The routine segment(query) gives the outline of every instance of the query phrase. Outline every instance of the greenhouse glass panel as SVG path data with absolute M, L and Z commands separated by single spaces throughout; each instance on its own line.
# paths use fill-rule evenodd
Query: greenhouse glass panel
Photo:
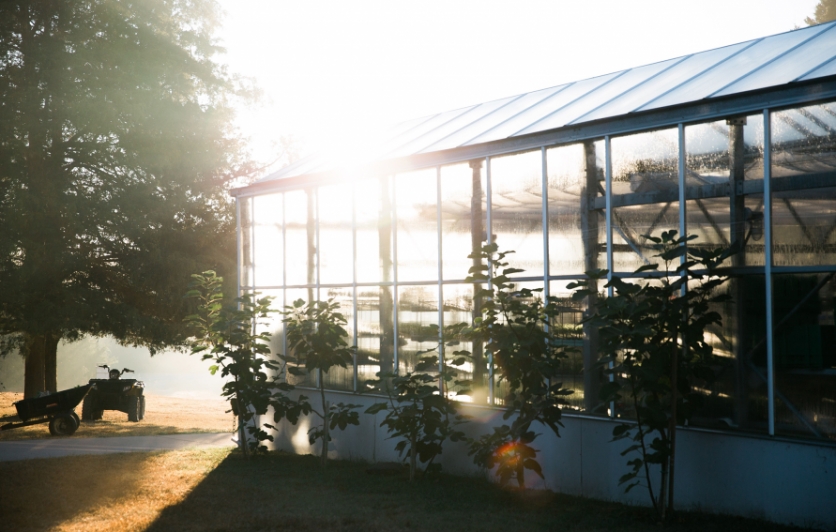
M 729 58 L 711 69 L 643 106 L 640 110 L 654 109 L 686 102 L 695 101 L 714 96 L 719 91 L 725 88 L 733 82 L 763 66 L 809 38 L 824 30 L 826 26 L 814 26 L 812 27 L 786 33 L 755 41 L 752 45 L 745 48 L 739 53 Z
M 836 265 L 836 171 L 836 103 L 819 105 L 777 112 L 772 115 L 772 204 L 774 265 L 779 266 L 822 265 Z
M 549 275 L 574 275 L 600 268 L 606 268 L 606 247 L 604 209 L 594 209 L 594 199 L 604 197 L 604 141 L 589 141 L 582 144 L 575 144 L 547 150 L 549 240 Z
M 614 138 L 611 142 L 612 150 L 612 189 L 614 209 L 612 215 L 613 243 L 613 270 L 617 272 L 631 272 L 646 264 L 658 264 L 664 266 L 647 235 L 657 237 L 664 231 L 679 230 L 678 171 L 678 133 L 676 129 L 667 129 Z
M 583 410 L 587 409 L 585 405 L 584 343 L 584 328 L 582 324 L 583 316 L 586 304 L 572 299 L 573 291 L 566 288 L 567 281 L 551 281 L 550 286 L 550 296 L 555 299 L 560 312 L 550 322 L 550 330 L 558 345 L 563 347 L 566 357 L 562 360 L 559 374 L 553 381 L 563 383 L 563 388 L 573 390 L 573 394 L 566 397 L 569 408 L 573 410 Z M 591 364 L 589 370 L 600 383 L 603 378 L 603 374 L 598 364 Z M 596 387 L 592 392 L 589 403 L 593 404 L 599 402 L 597 392 L 600 388 Z M 594 407 L 589 412 L 594 413 Z M 590 360 L 596 360 L 597 356 Z
M 464 280 L 474 262 L 467 256 L 474 250 L 478 251 L 487 240 L 486 223 L 487 212 L 485 172 L 482 160 L 474 162 L 480 166 L 474 170 L 468 163 L 441 167 L 442 273 L 444 280 Z M 435 274 L 428 279 L 437 278 Z
M 266 333 L 270 335 L 269 345 L 271 353 L 275 362 L 280 363 L 276 356 L 285 353 L 284 344 L 284 331 L 283 316 L 280 312 L 283 307 L 283 300 L 284 294 L 282 289 L 259 289 L 255 291 L 255 299 L 271 298 L 270 307 L 272 311 L 266 317 L 257 319 L 255 330 L 257 334 Z
M 253 229 L 253 233 L 256 244 L 254 248 L 254 270 L 255 282 L 260 286 L 283 286 L 283 262 L 284 258 L 283 239 L 283 194 L 271 194 L 269 195 L 257 196 L 253 198 L 254 205 L 253 209 L 255 221 Z
M 392 372 L 394 368 L 394 353 L 393 300 L 391 287 L 364 287 L 357 289 L 357 305 L 356 309 L 357 329 L 357 351 L 358 383 L 362 386 L 368 380 L 373 380 L 378 372 Z
M 343 338 L 347 346 L 351 346 L 356 345 L 354 335 L 353 289 L 350 287 L 332 288 L 322 289 L 320 296 L 321 300 L 326 301 L 333 299 L 339 306 L 338 312 L 343 315 L 347 323 L 343 325 L 346 333 Z M 333 367 L 327 372 L 323 376 L 325 387 L 329 389 L 350 391 L 354 391 L 354 367 L 353 362 L 345 368 L 338 366 Z
M 355 188 L 356 246 L 356 280 L 360 283 L 393 282 L 393 200 L 392 179 L 387 176 L 358 182 Z
M 318 207 L 319 219 L 318 232 L 319 272 L 321 284 L 340 284 L 351 283 L 353 279 L 352 191 L 352 187 L 347 184 L 337 184 L 318 187 Z
M 833 273 L 801 275 L 777 275 L 773 277 L 773 310 L 775 323 L 782 324 L 774 328 L 773 357 L 775 367 L 776 433 L 793 436 L 812 437 L 836 440 L 836 328 L 834 324 L 834 305 L 836 290 Z M 753 356 L 756 364 L 763 364 L 762 349 Z
M 316 214 L 315 191 L 311 189 L 290 191 L 285 194 L 285 227 L 286 249 L 293 250 L 293 260 L 286 260 L 286 285 L 314 285 L 316 281 Z
M 293 306 L 296 301 L 301 300 L 303 304 L 314 301 L 316 297 L 315 289 L 297 288 L 285 290 L 285 299 L 287 306 Z M 288 384 L 303 386 L 317 386 L 316 375 L 294 376 L 288 372 L 286 376 Z M 284 310 L 280 305 L 280 301 L 276 300 L 274 304 L 277 309 Z M 289 349 L 289 355 L 293 357 L 293 352 Z M 299 366 L 304 370 L 304 364 Z M 282 350 L 277 351 L 282 353 Z
M 438 216 L 437 173 L 435 168 L 397 175 L 395 181 L 397 228 L 397 261 L 399 282 L 434 280 L 438 278 Z
M 473 342 L 460 333 L 461 327 L 472 323 L 473 317 L 474 286 L 469 284 L 448 284 L 443 286 L 443 336 L 444 342 L 443 349 L 445 360 L 449 362 L 456 358 L 456 351 L 466 351 L 472 354 L 464 364 L 454 367 L 455 379 L 474 381 L 469 395 L 461 395 L 456 392 L 454 386 L 451 395 L 458 401 L 486 404 L 488 395 L 487 379 L 488 375 L 488 367 L 484 345 L 480 342 L 474 346 Z
M 731 264 L 735 266 L 755 266 L 764 264 L 763 243 L 764 235 L 762 193 L 746 193 L 745 181 L 751 181 L 755 184 L 762 183 L 763 173 L 762 118 L 756 115 L 744 119 L 724 120 L 685 127 L 686 163 L 686 225 L 688 234 L 698 238 L 689 244 L 693 247 L 729 247 L 733 241 L 745 241 L 745 249 L 731 258 Z M 729 183 L 737 183 L 733 188 Z
M 428 286 L 398 286 L 398 373 L 403 375 L 408 372 L 414 372 L 416 364 L 426 351 L 434 350 L 426 355 L 438 359 L 439 331 L 438 286 L 433 284 Z M 437 365 L 429 373 L 437 375 Z
M 500 251 L 515 251 L 506 258 L 510 267 L 521 269 L 526 271 L 513 275 L 526 277 L 543 276 L 544 259 L 543 238 L 542 155 L 540 151 L 537 151 L 491 159 L 491 229 L 494 240 Z

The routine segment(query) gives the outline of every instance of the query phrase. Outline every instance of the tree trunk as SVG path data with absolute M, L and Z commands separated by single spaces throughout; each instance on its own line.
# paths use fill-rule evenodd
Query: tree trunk
M 47 390 L 46 384 L 45 361 L 45 340 L 44 336 L 29 336 L 26 341 L 25 375 L 24 398 L 28 398 L 37 397 L 39 393 Z
M 50 392 L 54 392 L 58 391 L 57 378 L 57 347 L 60 339 L 58 335 L 46 335 L 44 343 L 45 380 L 45 389 Z

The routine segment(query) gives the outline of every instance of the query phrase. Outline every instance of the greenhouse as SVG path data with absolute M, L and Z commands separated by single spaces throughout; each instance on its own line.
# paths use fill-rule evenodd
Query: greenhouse
M 716 359 L 716 380 L 703 391 L 706 400 L 683 433 L 678 465 L 682 504 L 817 526 L 836 526 L 832 497 L 836 490 L 836 236 L 836 22 L 814 26 L 413 120 L 351 143 L 351 157 L 325 154 L 309 157 L 236 191 L 239 233 L 239 291 L 274 295 L 277 309 L 297 299 L 336 299 L 349 322 L 349 344 L 358 348 L 353 367 L 333 370 L 323 376 L 335 398 L 350 395 L 358 403 L 365 381 L 380 371 L 411 371 L 418 354 L 434 348 L 440 358 L 464 348 L 474 355 L 461 369 L 477 386 L 459 399 L 489 426 L 501 411 L 503 383 L 495 379 L 490 350 L 457 337 L 452 327 L 481 313 L 478 285 L 466 281 L 468 270 L 479 262 L 468 255 L 491 242 L 509 254 L 519 286 L 541 289 L 564 303 L 556 327 L 577 350 L 565 364 L 564 385 L 574 391 L 564 413 L 564 437 L 538 447 L 548 458 L 546 484 L 554 490 L 638 502 L 616 486 L 624 465 L 608 438 L 619 405 L 600 405 L 597 391 L 605 378 L 597 362 L 597 332 L 582 320 L 599 298 L 610 296 L 601 281 L 598 295 L 576 303 L 566 285 L 599 268 L 621 278 L 652 277 L 658 273 L 632 273 L 658 260 L 647 236 L 670 230 L 697 237 L 688 245 L 710 248 L 741 246 L 722 270 L 732 279 L 722 287 L 732 298 L 717 308 L 723 323 L 708 332 Z M 334 444 L 338 455 L 378 460 L 395 456 L 371 423 Z M 309 453 L 288 427 L 279 431 L 276 446 Z M 273 326 L 275 351 L 285 352 L 279 318 Z M 445 467 L 464 452 L 445 452 Z M 797 486 L 801 494 L 786 496 L 787 485 Z M 689 451 L 701 457 L 689 463 Z

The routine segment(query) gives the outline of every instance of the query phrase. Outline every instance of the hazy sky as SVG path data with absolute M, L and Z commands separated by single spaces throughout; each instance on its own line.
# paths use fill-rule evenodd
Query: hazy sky
M 804 17 L 811 15 L 818 0 L 550 0 L 219 0 L 225 12 L 221 37 L 228 52 L 224 60 L 234 71 L 254 79 L 264 92 L 263 102 L 241 113 L 240 125 L 258 156 L 266 159 L 279 136 L 295 134 L 309 152 L 335 132 L 391 123 L 624 69 L 785 31 L 804 25 Z

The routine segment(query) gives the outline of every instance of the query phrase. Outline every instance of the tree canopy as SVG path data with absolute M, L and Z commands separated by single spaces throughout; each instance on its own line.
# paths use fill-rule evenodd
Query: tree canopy
M 819 24 L 831 21 L 836 20 L 836 0 L 820 0 L 814 11 L 813 17 L 807 17 L 804 22 L 809 25 Z
M 27 356 L 26 395 L 55 389 L 55 353 L 59 340 L 110 334 L 124 343 L 148 346 L 153 350 L 184 343 L 187 333 L 182 321 L 187 312 L 182 298 L 193 272 L 212 268 L 226 274 L 234 268 L 234 219 L 224 186 L 247 169 L 239 140 L 231 127 L 233 98 L 238 94 L 233 78 L 213 58 L 220 50 L 213 38 L 217 8 L 212 0 L 76 0 L 0 2 L 0 285 L 0 355 L 18 349 Z

